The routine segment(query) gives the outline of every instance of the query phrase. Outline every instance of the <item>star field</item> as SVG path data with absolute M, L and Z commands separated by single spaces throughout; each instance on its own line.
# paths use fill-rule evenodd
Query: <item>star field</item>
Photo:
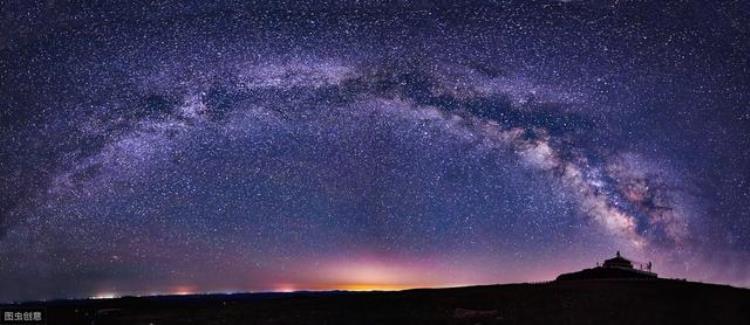
M 202 1 L 82 5 L 10 1 L 2 3 L 0 70 L 0 301 L 173 293 L 349 289 L 362 290 L 549 280 L 559 273 L 587 267 L 619 250 L 639 263 L 652 260 L 662 276 L 749 286 L 750 234 L 750 118 L 749 103 L 750 7 L 745 3 L 601 1 L 556 1 L 447 4 L 278 2 Z

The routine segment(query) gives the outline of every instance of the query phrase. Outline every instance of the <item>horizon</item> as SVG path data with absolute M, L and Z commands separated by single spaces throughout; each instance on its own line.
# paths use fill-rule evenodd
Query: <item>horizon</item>
M 393 284 L 344 284 L 328 287 L 321 286 L 307 287 L 303 285 L 287 284 L 282 284 L 267 288 L 227 289 L 219 289 L 202 291 L 190 285 L 177 286 L 175 291 L 153 292 L 146 293 L 130 292 L 119 293 L 114 291 L 99 292 L 92 296 L 82 297 L 51 297 L 38 300 L 6 301 L 0 301 L 0 304 L 21 304 L 45 302 L 100 300 L 114 300 L 124 298 L 188 297 L 197 296 L 214 296 L 278 294 L 317 293 L 342 292 L 346 293 L 373 292 L 394 292 L 414 290 L 444 289 L 512 285 L 527 285 L 546 284 L 556 282 L 555 278 L 543 280 L 489 283 L 462 283 L 416 286 Z M 750 290 L 749 286 L 739 286 L 729 283 L 705 282 L 692 279 L 663 277 L 659 276 L 657 280 L 679 281 L 700 284 L 723 286 Z M 598 261 L 595 266 L 584 267 L 580 270 L 602 267 Z M 650 279 L 631 279 L 635 281 L 654 281 Z M 579 270 L 570 270 L 564 273 L 574 272 Z M 623 279 L 610 279 L 614 281 Z
M 676 3 L 600 0 L 485 3 L 473 0 L 462 3 L 242 1 L 227 0 L 144 3 L 45 3 L 11 0 L 1 4 L 7 15 L 0 19 L 0 263 L 0 302 L 44 298 L 254 288 L 293 290 L 300 288 L 391 288 L 542 281 L 604 260 L 617 250 L 637 264 L 653 263 L 659 276 L 750 288 L 750 110 L 750 33 L 750 9 L 745 3 L 680 2 Z
M 279 294 L 283 295 L 288 294 L 292 295 L 296 294 L 311 293 L 357 293 L 398 292 L 416 290 L 428 290 L 455 289 L 479 287 L 515 285 L 542 285 L 557 282 L 553 278 L 552 280 L 521 282 L 489 283 L 469 284 L 461 284 L 441 286 L 392 288 L 352 289 L 339 289 L 335 288 L 327 289 L 309 289 L 303 288 L 290 291 L 257 290 L 241 291 L 213 291 L 182 293 L 172 292 L 137 294 L 131 294 L 103 293 L 102 296 L 49 298 L 40 300 L 29 300 L 4 302 L 0 301 L 0 305 L 12 305 L 57 302 L 83 301 L 94 300 L 115 300 L 125 298 L 145 298 L 219 296 L 248 295 Z M 750 287 L 735 286 L 731 284 L 695 281 L 689 279 L 673 278 L 660 278 L 655 280 L 662 280 L 682 282 L 705 285 L 724 286 L 739 289 L 745 289 L 750 290 Z M 609 279 L 603 281 L 656 281 L 652 279 Z

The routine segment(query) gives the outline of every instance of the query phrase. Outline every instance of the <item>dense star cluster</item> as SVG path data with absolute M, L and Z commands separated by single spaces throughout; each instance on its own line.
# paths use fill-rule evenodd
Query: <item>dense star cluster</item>
M 0 50 L 0 301 L 70 297 L 271 290 L 378 289 L 547 280 L 559 273 L 586 267 L 618 250 L 640 263 L 652 261 L 660 275 L 750 286 L 750 110 L 750 6 L 743 2 L 529 1 L 451 4 L 278 2 L 260 3 L 246 1 L 70 4 L 29 1 L 3 1 Z

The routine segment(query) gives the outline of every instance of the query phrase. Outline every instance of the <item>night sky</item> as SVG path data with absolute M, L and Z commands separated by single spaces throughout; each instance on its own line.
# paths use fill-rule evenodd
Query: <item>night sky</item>
M 325 3 L 181 2 L 72 5 L 55 1 L 1 1 L 0 34 L 0 301 L 78 297 L 254 291 L 397 289 L 548 280 L 560 273 L 593 266 L 618 250 L 638 263 L 652 262 L 659 275 L 750 287 L 750 5 L 746 2 L 510 1 L 495 3 L 440 4 L 389 2 Z

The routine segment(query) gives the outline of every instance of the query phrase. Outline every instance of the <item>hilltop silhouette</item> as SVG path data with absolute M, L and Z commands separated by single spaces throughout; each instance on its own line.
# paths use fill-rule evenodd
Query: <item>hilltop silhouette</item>
M 394 323 L 427 324 L 660 324 L 668 323 L 687 324 L 750 324 L 750 290 L 718 285 L 652 278 L 636 279 L 612 279 L 566 280 L 535 284 L 510 284 L 441 289 L 420 289 L 392 292 L 321 292 L 153 297 L 131 297 L 103 300 L 62 301 L 43 303 L 29 303 L 14 307 L 36 308 L 42 307 L 46 310 L 49 324 L 321 324 L 387 324 Z
M 629 259 L 623 258 L 618 250 L 615 257 L 605 260 L 601 266 L 597 264 L 595 268 L 586 269 L 576 272 L 562 274 L 556 278 L 558 281 L 565 280 L 607 279 L 655 279 L 659 276 L 652 271 L 652 263 L 648 262 L 645 266 L 641 265 L 639 268 L 635 268 L 632 262 Z

